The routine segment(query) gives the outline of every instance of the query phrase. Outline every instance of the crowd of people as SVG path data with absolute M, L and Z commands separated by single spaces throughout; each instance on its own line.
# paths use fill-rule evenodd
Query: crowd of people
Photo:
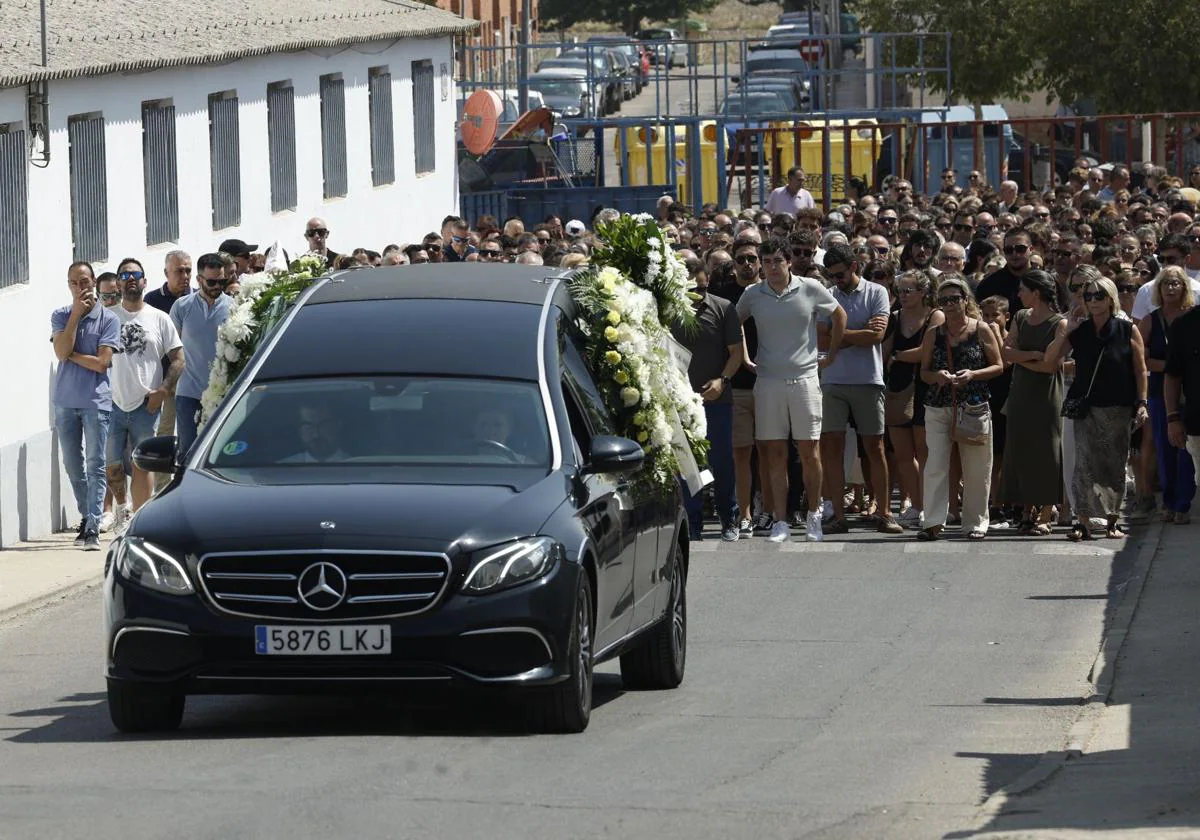
M 714 480 L 709 503 L 727 542 L 759 534 L 783 542 L 798 528 L 810 541 L 848 532 L 852 524 L 934 541 L 951 525 L 977 541 L 999 527 L 1043 537 L 1060 525 L 1073 540 L 1123 536 L 1122 507 L 1130 494 L 1129 521 L 1143 521 L 1156 511 L 1166 523 L 1187 524 L 1196 487 L 1194 458 L 1200 457 L 1200 362 L 1192 360 L 1200 286 L 1200 168 L 1185 183 L 1154 170 L 1136 187 L 1124 166 L 1084 168 L 1083 160 L 1066 185 L 1029 195 L 1007 180 L 994 190 L 974 171 L 964 189 L 949 169 L 936 196 L 919 195 L 904 178 L 891 178 L 877 195 L 857 187 L 828 213 L 817 208 L 798 166 L 767 203 L 775 211 L 685 207 L 666 195 L 658 203 L 656 220 L 697 286 L 697 330 L 676 336 L 692 352 L 691 381 L 706 403 Z M 196 438 L 198 409 L 222 322 L 244 274 L 263 270 L 267 257 L 256 245 L 230 239 L 195 260 L 181 250 L 165 255 L 163 284 L 149 290 L 151 273 L 134 257 L 99 277 L 86 262 L 67 270 L 72 302 L 52 315 L 51 337 L 58 362 L 54 395 L 56 427 L 81 518 L 76 543 L 97 550 L 102 529 L 120 529 L 153 492 L 153 480 L 129 461 L 132 447 L 154 434 L 177 433 L 184 452 Z M 570 268 L 586 266 L 598 243 L 595 226 L 618 213 L 605 208 L 587 222 L 553 216 L 528 227 L 519 219 L 449 217 L 419 242 L 336 253 L 324 219 L 308 220 L 301 249 L 324 257 L 330 269 L 449 262 L 502 262 Z M 702 539 L 705 498 L 689 499 L 692 539 Z

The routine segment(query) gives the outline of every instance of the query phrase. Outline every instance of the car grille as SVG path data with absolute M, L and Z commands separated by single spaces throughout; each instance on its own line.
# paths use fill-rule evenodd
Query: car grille
M 450 561 L 444 554 L 413 552 L 279 552 L 209 554 L 202 557 L 197 568 L 203 589 L 212 605 L 224 613 L 267 619 L 345 621 L 411 615 L 431 608 L 449 584 Z

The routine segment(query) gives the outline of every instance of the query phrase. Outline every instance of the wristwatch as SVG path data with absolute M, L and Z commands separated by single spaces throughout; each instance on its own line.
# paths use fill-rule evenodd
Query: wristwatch
M 1138 399 L 1135 403 L 1135 408 L 1148 408 L 1148 401 L 1145 399 Z
M 727 376 L 722 376 L 721 379 L 723 386 L 728 387 L 731 383 L 731 378 Z

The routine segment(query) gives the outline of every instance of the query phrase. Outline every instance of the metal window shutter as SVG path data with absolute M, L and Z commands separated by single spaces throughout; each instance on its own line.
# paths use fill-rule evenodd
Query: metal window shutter
M 371 161 L 373 185 L 378 186 L 394 183 L 395 177 L 393 111 L 392 104 L 392 77 L 388 71 L 371 73 L 369 80 Z
M 240 139 L 239 122 L 239 101 L 237 97 L 215 94 L 209 97 L 209 123 L 213 230 L 241 225 Z
M 177 241 L 179 234 L 179 221 L 177 183 L 177 160 L 174 105 L 143 105 L 143 152 L 147 245 Z
M 347 195 L 347 161 L 344 82 L 341 78 L 322 77 L 320 87 L 324 198 L 343 197 Z
M 273 86 L 268 86 L 268 134 L 271 204 L 272 212 L 295 210 L 297 206 L 296 133 L 293 89 L 289 86 Z
M 28 282 L 29 262 L 26 137 L 25 130 L 11 130 L 0 125 L 0 288 Z

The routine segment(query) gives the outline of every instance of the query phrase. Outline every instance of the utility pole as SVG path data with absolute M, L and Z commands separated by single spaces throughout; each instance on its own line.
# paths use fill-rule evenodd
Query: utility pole
M 521 0 L 521 23 L 517 65 L 518 71 L 518 109 L 522 114 L 528 111 L 528 90 L 527 81 L 529 74 L 529 63 L 528 58 L 532 43 L 532 31 L 531 8 L 532 0 Z

